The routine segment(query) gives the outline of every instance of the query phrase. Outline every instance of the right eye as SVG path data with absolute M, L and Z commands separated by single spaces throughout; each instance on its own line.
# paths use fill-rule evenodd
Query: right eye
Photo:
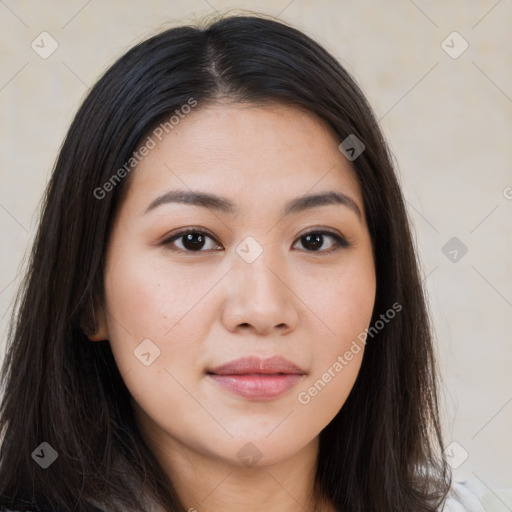
M 171 250 L 179 252 L 205 252 L 209 250 L 214 250 L 218 245 L 213 244 L 213 248 L 205 250 L 203 248 L 207 240 L 208 239 L 216 242 L 214 238 L 207 233 L 201 230 L 193 228 L 187 228 L 176 233 L 164 240 L 161 244 L 167 247 Z M 181 247 L 176 247 L 175 242 L 181 239 Z

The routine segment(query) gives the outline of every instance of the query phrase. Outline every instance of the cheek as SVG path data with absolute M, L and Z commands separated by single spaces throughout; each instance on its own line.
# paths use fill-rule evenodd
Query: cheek
M 179 272 L 172 272 L 147 257 L 129 256 L 130 251 L 124 249 L 122 257 L 112 259 L 112 264 L 107 266 L 105 274 L 105 285 L 108 329 L 111 348 L 122 375 L 130 373 L 138 379 L 137 388 L 143 390 L 145 386 L 153 387 L 155 383 L 154 379 L 162 379 L 162 375 L 157 374 L 178 360 L 185 365 L 192 364 L 192 355 L 195 349 L 195 341 L 201 338 L 200 325 L 194 321 L 194 307 L 208 290 L 207 280 L 198 280 L 196 286 L 191 286 L 191 281 L 180 276 Z M 150 360 L 150 366 L 143 365 Z
M 331 328 L 335 333 L 335 337 L 338 341 L 334 345 L 345 345 L 347 341 L 357 337 L 368 325 L 371 319 L 374 306 L 375 296 L 375 285 L 373 280 L 366 275 L 361 275 L 353 274 L 347 279 L 341 281 L 341 285 L 338 290 L 331 292 L 329 299 L 329 305 L 332 322 Z
M 169 414 L 162 404 L 179 404 L 183 407 L 190 399 L 178 383 L 186 381 L 188 372 L 195 367 L 201 339 L 208 334 L 202 328 L 206 329 L 209 310 L 205 310 L 200 300 L 211 286 L 202 279 L 196 280 L 197 286 L 191 286 L 191 280 L 181 274 L 145 257 L 128 256 L 129 252 L 125 249 L 122 257 L 112 259 L 112 264 L 107 266 L 105 280 L 109 341 L 117 365 L 129 392 L 141 408 L 164 421 Z M 203 315 L 204 323 L 195 321 L 198 314 Z
M 355 257 L 330 275 L 329 281 L 318 286 L 310 297 L 309 305 L 324 325 L 322 337 L 317 335 L 314 350 L 314 365 L 310 376 L 301 388 L 298 397 L 298 402 L 310 410 L 314 410 L 316 416 L 326 423 L 330 421 L 343 405 L 354 384 L 360 369 L 364 352 L 366 330 L 369 326 L 374 307 L 376 284 L 372 258 L 364 256 L 359 258 Z M 313 275 L 309 284 L 310 289 L 314 279 Z
M 215 282 L 206 275 L 196 275 L 194 279 L 189 275 L 155 258 L 151 259 L 151 254 L 129 257 L 129 250 L 119 251 L 126 253 L 114 261 L 107 269 L 105 278 L 106 296 L 110 314 L 109 329 L 120 332 L 124 338 L 128 335 L 137 340 L 149 338 L 162 341 L 172 339 L 175 331 L 189 324 L 194 315 L 194 308 Z
M 355 253 L 342 264 L 328 272 L 324 270 L 316 274 L 310 271 L 307 279 L 301 278 L 302 285 L 298 292 L 304 297 L 308 297 L 305 301 L 323 326 L 320 341 L 323 349 L 318 351 L 318 357 L 325 363 L 327 358 L 332 358 L 337 352 L 346 350 L 352 340 L 358 336 L 369 324 L 373 312 L 376 290 L 376 281 L 372 258 L 367 253 Z
M 157 328 L 161 324 L 162 306 L 166 299 L 164 288 L 159 281 L 158 276 L 153 272 L 149 272 L 146 266 L 138 264 L 138 259 L 125 256 L 117 261 L 107 269 L 105 278 L 106 300 L 108 305 L 109 323 L 109 333 L 114 342 L 119 336 L 125 339 L 130 336 L 135 341 L 139 339 L 158 337 L 160 334 Z
M 368 326 L 371 316 L 373 301 L 369 300 L 358 308 L 356 302 L 349 306 L 336 308 L 332 313 L 330 327 L 334 334 L 329 331 L 329 335 L 316 340 L 316 348 L 314 352 L 314 363 L 311 369 L 311 373 L 297 392 L 297 402 L 308 412 L 312 422 L 323 427 L 331 421 L 341 408 L 345 402 L 356 381 L 361 366 L 365 348 L 365 338 L 361 335 Z

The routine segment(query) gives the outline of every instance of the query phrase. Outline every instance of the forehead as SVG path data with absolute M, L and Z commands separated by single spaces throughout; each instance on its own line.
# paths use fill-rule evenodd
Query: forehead
M 350 163 L 338 149 L 339 141 L 334 132 L 326 123 L 310 113 L 295 107 L 282 105 L 226 104 L 221 103 L 197 108 L 182 118 L 158 139 L 154 134 L 149 134 L 156 144 L 138 164 L 131 178 L 126 200 L 145 208 L 153 196 L 175 189 L 185 190 L 189 189 L 213 192 L 229 197 L 235 204 L 250 204 L 254 201 L 268 205 L 277 201 L 283 203 L 292 197 L 329 190 L 336 190 L 351 196 L 362 211 L 362 199 L 356 175 Z

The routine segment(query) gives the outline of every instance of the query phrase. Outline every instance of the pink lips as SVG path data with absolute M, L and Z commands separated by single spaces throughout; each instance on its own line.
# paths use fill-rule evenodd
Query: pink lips
M 257 357 L 251 357 L 238 359 L 207 371 L 207 375 L 222 387 L 238 395 L 248 398 L 259 400 L 271 399 L 277 397 L 287 391 L 302 379 L 306 372 L 297 366 L 283 358 L 278 356 L 263 360 Z

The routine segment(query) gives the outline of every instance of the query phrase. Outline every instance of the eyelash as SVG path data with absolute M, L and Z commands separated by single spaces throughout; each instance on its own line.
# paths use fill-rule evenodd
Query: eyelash
M 307 253 L 314 254 L 318 253 L 323 254 L 330 254 L 350 246 L 352 244 L 348 240 L 336 233 L 323 229 L 314 229 L 300 235 L 297 240 L 312 234 L 317 234 L 330 236 L 334 239 L 335 243 L 333 247 L 327 250 L 313 251 L 303 250 Z M 171 250 L 176 252 L 191 253 L 211 252 L 208 250 L 202 250 L 194 251 L 172 247 L 171 244 L 175 241 L 189 234 L 197 234 L 204 235 L 218 243 L 214 237 L 201 229 L 195 228 L 186 228 L 172 235 L 173 236 L 164 240 L 158 245 L 166 246 Z

